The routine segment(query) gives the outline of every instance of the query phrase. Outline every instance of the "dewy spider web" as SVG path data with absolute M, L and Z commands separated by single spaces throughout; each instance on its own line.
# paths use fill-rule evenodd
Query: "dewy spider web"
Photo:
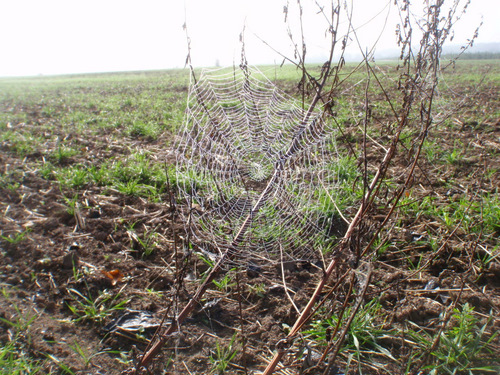
M 229 249 L 232 263 L 266 265 L 278 261 L 285 261 L 321 259 L 328 246 L 337 214 L 328 192 L 336 185 L 335 162 L 337 155 L 332 139 L 333 131 L 317 110 L 307 113 L 298 102 L 281 91 L 257 69 L 247 67 L 237 70 L 203 70 L 198 80 L 192 83 L 189 94 L 186 119 L 176 150 L 177 159 L 176 176 L 180 194 L 190 206 L 184 218 L 193 243 L 201 250 L 214 255 Z

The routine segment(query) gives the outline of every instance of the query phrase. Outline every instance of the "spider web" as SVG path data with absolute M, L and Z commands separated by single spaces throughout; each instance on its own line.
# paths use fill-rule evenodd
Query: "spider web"
M 319 110 L 309 112 L 303 109 L 298 101 L 287 95 L 255 68 L 246 67 L 238 70 L 203 70 L 198 80 L 191 83 L 186 118 L 176 149 L 176 176 L 180 196 L 188 202 L 189 209 L 184 218 L 191 241 L 209 255 L 230 251 L 232 263 L 241 264 L 255 263 L 261 265 L 272 264 L 277 261 L 318 260 L 328 251 L 336 211 L 328 193 L 337 185 L 334 166 L 337 155 L 332 135 L 334 131 L 323 118 Z

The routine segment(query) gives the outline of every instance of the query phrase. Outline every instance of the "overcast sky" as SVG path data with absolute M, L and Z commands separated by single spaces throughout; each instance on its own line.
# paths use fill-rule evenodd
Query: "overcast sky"
M 240 61 L 239 35 L 244 25 L 248 60 L 250 64 L 281 63 L 282 59 L 254 35 L 258 36 L 289 57 L 294 57 L 286 27 L 290 27 L 299 42 L 300 29 L 296 22 L 296 0 L 290 0 L 289 25 L 285 24 L 283 10 L 286 0 L 109 0 L 0 0 L 0 76 L 51 74 L 157 69 L 184 67 L 187 51 L 186 37 L 182 27 L 186 19 L 192 48 L 192 63 L 197 66 L 231 65 Z M 353 20 L 362 48 L 370 48 L 378 39 L 377 52 L 395 47 L 395 23 L 398 17 L 393 0 L 354 0 Z M 477 42 L 500 42 L 500 0 L 472 0 L 467 16 L 457 25 L 454 43 L 461 43 L 471 36 L 480 22 L 485 21 Z M 312 0 L 302 0 L 304 8 L 304 26 L 310 60 L 322 61 L 327 51 L 328 42 L 324 35 L 328 25 Z M 341 21 L 340 30 L 344 31 L 348 24 L 345 16 Z M 358 52 L 357 44 L 350 41 L 351 52 Z

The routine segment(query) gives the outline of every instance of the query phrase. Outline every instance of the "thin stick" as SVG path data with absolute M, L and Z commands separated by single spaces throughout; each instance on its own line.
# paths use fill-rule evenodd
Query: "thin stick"
M 284 268 L 284 265 L 283 250 L 280 242 L 279 247 L 280 247 L 281 261 L 281 269 L 283 286 L 286 294 L 290 302 L 298 314 L 300 314 L 300 311 L 295 303 L 291 297 L 288 290 L 286 283 Z
M 169 327 L 149 349 L 144 354 L 135 369 L 130 369 L 124 372 L 124 374 L 138 374 L 142 369 L 146 369 L 151 363 L 154 357 L 159 353 L 166 342 L 169 335 L 180 329 L 180 326 L 191 313 L 199 302 L 208 287 L 218 274 L 227 260 L 234 257 L 240 244 L 243 242 L 246 232 L 252 221 L 254 216 L 258 211 L 271 192 L 273 186 L 279 178 L 281 174 L 281 169 L 276 169 L 275 172 L 252 209 L 245 219 L 241 226 L 232 243 L 224 252 L 220 257 L 204 281 L 176 319 L 174 319 Z
M 365 204 L 360 205 L 359 209 L 350 224 L 336 252 L 338 254 L 342 254 L 348 247 L 354 232 L 371 203 L 370 199 L 380 179 L 385 175 L 388 165 L 394 154 L 401 130 L 395 134 L 396 136 L 382 161 L 378 170 L 366 192 L 364 199 Z M 334 270 L 338 261 L 338 256 L 333 258 L 316 288 L 308 303 L 287 336 L 287 340 L 293 338 L 300 330 L 305 323 L 309 320 L 311 312 L 323 289 Z M 273 373 L 279 362 L 286 352 L 284 349 L 279 349 L 264 371 L 262 375 L 269 375 Z M 403 116 L 403 119 L 407 117 Z
M 345 340 L 348 330 L 352 323 L 360 307 L 364 297 L 368 289 L 372 274 L 372 268 L 370 263 L 369 267 L 368 272 L 366 276 L 365 284 L 362 291 L 359 295 L 355 306 L 340 336 L 339 341 L 335 345 L 335 350 L 332 354 L 328 361 L 328 365 L 324 372 L 324 375 L 328 374 L 331 367 L 335 361 L 335 359 L 339 352 L 342 345 Z

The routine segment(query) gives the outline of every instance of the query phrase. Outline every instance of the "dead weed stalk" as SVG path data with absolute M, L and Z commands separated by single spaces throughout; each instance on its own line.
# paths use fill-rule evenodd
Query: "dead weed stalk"
M 370 282 L 371 266 L 368 257 L 380 233 L 388 224 L 406 190 L 411 186 L 425 140 L 434 122 L 434 106 L 441 69 L 440 61 L 443 45 L 450 37 L 454 25 L 461 12 L 460 1 L 456 1 L 446 11 L 443 0 L 426 0 L 421 20 L 414 21 L 413 16 L 416 12 L 408 0 L 395 0 L 401 21 L 397 29 L 398 45 L 401 51 L 396 93 L 385 84 L 371 61 L 374 56 L 360 48 L 365 60 L 355 70 L 365 67 L 366 81 L 363 109 L 365 114 L 363 122 L 363 148 L 360 156 L 364 166 L 364 193 L 356 213 L 352 218 L 344 235 L 334 249 L 332 259 L 323 272 L 313 293 L 286 337 L 276 344 L 276 351 L 262 374 L 269 375 L 273 373 L 305 325 L 315 313 L 324 289 L 333 273 L 342 265 L 348 264 L 364 278 L 363 286 L 352 303 L 345 300 L 340 315 L 345 314 L 349 303 L 354 304 L 346 324 L 341 330 L 338 325 L 334 330 L 333 335 L 317 364 L 329 357 L 328 366 L 323 374 L 332 366 L 354 318 L 362 303 Z M 344 54 L 349 38 L 353 38 L 361 46 L 351 19 L 352 14 L 346 9 L 347 16 L 350 26 L 343 38 L 339 38 L 339 21 L 341 17 L 342 2 L 331 2 L 329 9 L 318 6 L 319 12 L 328 22 L 328 31 L 330 35 L 329 56 L 321 69 L 319 77 L 315 77 L 306 63 L 306 49 L 301 11 L 299 12 L 300 42 L 296 44 L 293 33 L 288 33 L 295 48 L 294 59 L 281 54 L 284 59 L 296 65 L 302 75 L 299 85 L 304 107 L 308 97 L 312 98 L 304 120 L 306 124 L 313 110 L 320 106 L 324 120 L 336 121 L 334 115 L 335 103 L 345 81 L 339 73 L 344 66 Z M 167 329 L 159 334 L 153 344 L 140 359 L 136 367 L 129 370 L 128 374 L 142 373 L 160 351 L 170 335 L 179 330 L 182 323 L 191 313 L 207 289 L 226 263 L 238 250 L 253 214 L 253 209 L 241 226 L 229 249 L 223 252 L 201 285 L 184 308 Z M 378 86 L 391 113 L 394 125 L 389 143 L 379 146 L 386 151 L 370 181 L 368 160 L 369 148 L 368 124 L 370 115 L 370 99 L 369 90 L 372 85 Z M 400 145 L 402 132 L 408 129 L 418 132 L 414 139 L 409 165 L 404 172 L 404 177 L 392 197 L 383 199 L 383 186 Z M 370 221 L 376 199 L 385 202 L 383 208 L 377 207 L 385 215 L 381 223 L 374 225 Z M 266 187 L 255 205 L 256 209 L 269 192 Z M 340 48 L 339 62 L 334 62 L 334 53 Z M 365 271 L 355 270 L 359 264 L 364 264 Z M 350 291 L 357 278 L 351 277 Z M 243 69 L 246 63 L 243 49 Z M 303 8 L 300 0 L 297 7 Z M 285 17 L 289 9 L 285 7 Z

